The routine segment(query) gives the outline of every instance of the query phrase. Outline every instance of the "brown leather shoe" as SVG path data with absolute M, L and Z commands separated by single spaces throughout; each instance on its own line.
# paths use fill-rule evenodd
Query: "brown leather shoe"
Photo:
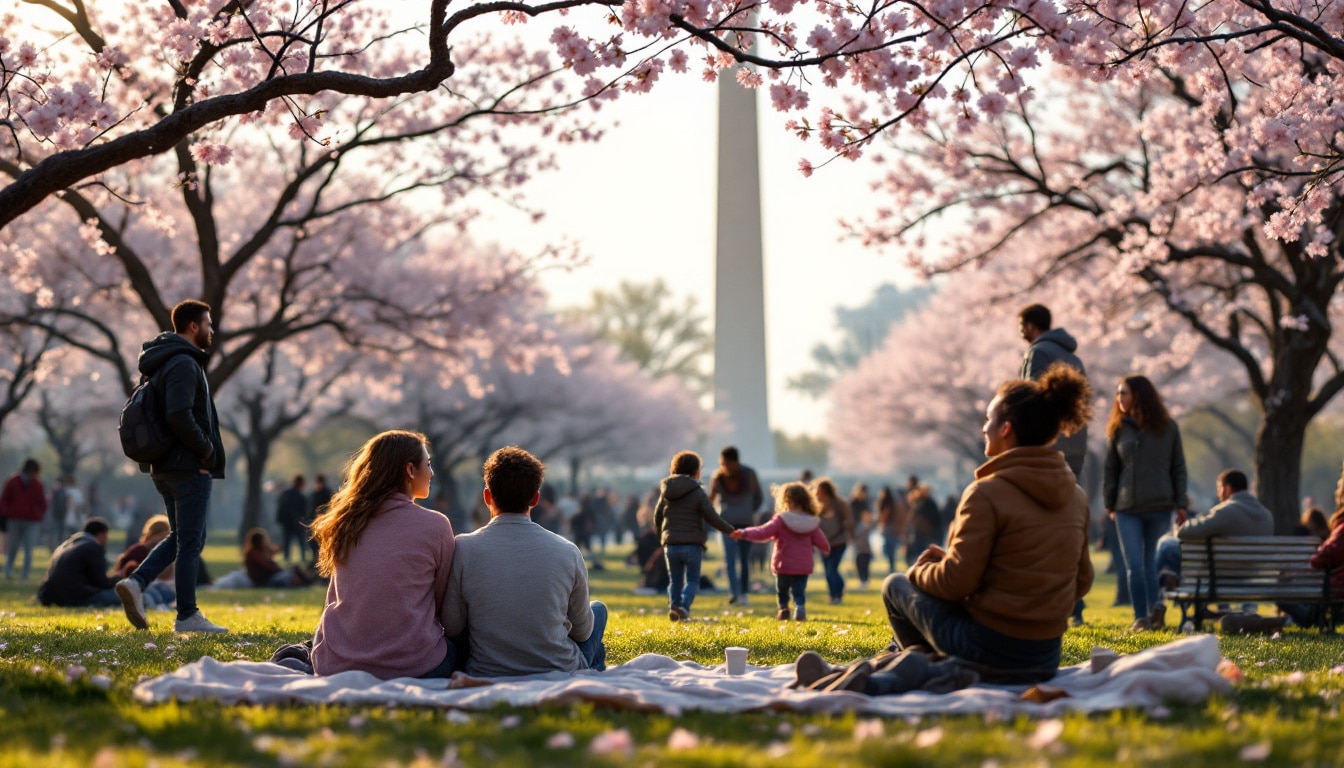
M 1165 616 L 1167 609 L 1166 603 L 1157 603 L 1152 608 L 1149 615 L 1149 619 L 1150 629 L 1158 630 L 1165 628 Z
M 1142 632 L 1151 630 L 1152 626 L 1149 618 L 1145 617 L 1142 617 L 1135 620 L 1130 627 L 1130 632 Z

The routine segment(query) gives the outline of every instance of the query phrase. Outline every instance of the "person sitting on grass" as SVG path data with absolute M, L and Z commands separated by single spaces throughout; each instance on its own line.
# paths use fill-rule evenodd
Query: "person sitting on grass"
M 313 639 L 311 661 L 315 674 L 328 675 L 360 669 L 384 680 L 401 677 L 445 678 L 451 675 L 457 655 L 445 636 L 441 610 L 455 551 L 455 538 L 451 524 L 443 514 L 418 506 L 413 500 L 427 498 L 433 473 L 425 435 L 414 432 L 396 430 L 381 433 L 366 442 L 347 464 L 342 485 L 331 500 L 327 512 L 316 519 L 312 530 L 319 543 L 318 572 L 330 577 L 325 607 Z
M 661 481 L 660 496 L 655 508 L 654 522 L 664 549 L 669 577 L 669 619 L 674 622 L 687 620 L 699 589 L 701 565 L 706 545 L 706 523 L 731 537 L 736 528 L 717 513 L 699 482 L 702 463 L 699 455 L 691 451 L 682 451 L 674 456 L 670 465 L 670 475 Z M 730 583 L 736 575 L 729 572 Z
M 771 569 L 775 576 L 779 610 L 777 620 L 788 620 L 790 615 L 789 606 L 791 593 L 796 608 L 792 617 L 797 621 L 806 621 L 806 590 L 808 579 L 814 568 L 813 547 L 819 549 L 824 555 L 830 553 L 830 544 L 820 529 L 819 506 L 816 499 L 804 484 L 792 481 L 776 489 L 776 507 L 782 510 L 764 525 L 737 530 L 731 535 L 736 539 L 743 539 L 755 542 L 775 541 Z
M 1086 379 L 1073 367 L 1057 363 L 1036 381 L 1016 380 L 1001 384 L 988 407 L 983 431 L 987 461 L 975 470 L 975 481 L 964 491 L 949 533 L 947 549 L 931 544 L 905 574 L 890 574 L 883 586 L 883 598 L 898 649 L 918 648 L 965 660 L 985 669 L 981 676 L 990 681 L 1038 682 L 1053 677 L 1059 666 L 1063 636 L 1075 604 L 1092 587 L 1093 571 L 1088 548 L 1089 505 L 1062 453 L 1051 445 L 1060 433 L 1072 434 L 1088 422 L 1092 391 Z
M 85 523 L 82 531 L 73 535 L 59 546 L 52 555 L 48 571 L 37 591 L 38 601 L 45 606 L 78 607 L 109 607 L 119 605 L 121 601 L 114 589 L 117 579 L 116 573 L 109 576 L 106 559 L 106 547 L 109 537 L 109 524 L 101 518 L 91 517 Z M 157 582 L 144 592 L 146 606 L 156 607 L 172 602 L 172 593 L 169 587 L 166 602 Z
M 274 556 L 280 551 L 280 547 L 272 543 L 266 530 L 261 528 L 253 528 L 247 533 L 243 555 L 244 567 L 250 581 L 257 587 L 300 587 L 312 584 L 316 579 L 316 574 L 297 564 L 286 568 L 276 562 Z
M 530 510 L 538 504 L 545 470 L 543 463 L 521 448 L 510 446 L 497 451 L 485 462 L 483 499 L 492 517 L 482 528 L 459 537 L 443 608 L 444 628 L 452 639 L 469 647 L 464 668 L 468 675 L 490 677 L 605 669 L 604 633 L 608 614 L 605 604 L 589 600 L 588 579 L 583 557 L 574 543 L 545 529 L 530 518 Z
M 129 576 L 148 555 L 157 544 L 167 538 L 171 531 L 170 522 L 167 515 L 159 514 L 150 517 L 143 525 L 139 540 L 131 544 L 117 559 L 113 567 L 115 578 L 120 579 Z M 175 565 L 170 564 L 147 589 L 155 592 L 154 602 L 157 606 L 171 604 L 175 598 L 173 583 Z M 203 572 L 204 563 L 200 565 Z

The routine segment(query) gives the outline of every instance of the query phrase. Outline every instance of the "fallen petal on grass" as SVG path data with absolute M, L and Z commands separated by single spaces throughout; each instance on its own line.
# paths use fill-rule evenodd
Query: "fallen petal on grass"
M 914 741 L 915 746 L 922 749 L 932 747 L 941 741 L 944 736 L 944 730 L 940 725 L 920 731 L 916 735 Z
M 594 738 L 589 747 L 591 753 L 597 755 L 628 755 L 633 753 L 633 740 L 628 730 L 624 729 L 608 730 Z
M 667 744 L 667 748 L 671 750 L 683 750 L 694 749 L 700 745 L 700 739 L 697 735 L 686 729 L 678 727 L 671 732 Z
M 1064 731 L 1064 724 L 1062 720 L 1056 718 L 1040 722 L 1032 735 L 1027 742 L 1030 747 L 1037 750 L 1044 749 L 1056 743 Z
M 572 734 L 566 731 L 562 731 L 554 734 L 549 737 L 546 742 L 546 746 L 551 749 L 568 749 L 574 746 L 575 740 Z
M 1263 742 L 1246 746 L 1241 749 L 1239 753 L 1239 757 L 1242 761 L 1255 762 L 1260 762 L 1268 759 L 1272 750 L 1272 746 L 1270 742 Z

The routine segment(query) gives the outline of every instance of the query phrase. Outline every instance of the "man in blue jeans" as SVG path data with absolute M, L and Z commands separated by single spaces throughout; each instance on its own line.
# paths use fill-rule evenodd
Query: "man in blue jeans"
M 143 590 L 173 563 L 178 609 L 173 631 L 221 633 L 228 630 L 207 620 L 198 609 L 195 597 L 199 562 L 206 535 L 206 521 L 213 479 L 224 479 L 225 459 L 217 416 L 205 372 L 213 331 L 210 307 L 201 301 L 186 300 L 173 307 L 171 314 L 172 330 L 144 343 L 137 366 L 142 375 L 153 381 L 172 443 L 160 458 L 140 469 L 148 472 L 164 501 L 171 532 L 150 553 L 131 575 L 117 583 L 115 588 L 130 623 L 140 629 L 148 629 Z
M 764 495 L 755 472 L 752 468 L 740 463 L 739 450 L 734 446 L 726 446 L 720 452 L 720 466 L 711 479 L 708 497 L 718 515 L 735 529 L 750 527 L 757 523 L 755 516 L 762 506 Z M 753 543 L 747 540 L 735 540 L 728 531 L 722 533 L 726 574 L 731 593 L 730 604 L 747 605 L 750 582 L 749 571 L 749 555 Z

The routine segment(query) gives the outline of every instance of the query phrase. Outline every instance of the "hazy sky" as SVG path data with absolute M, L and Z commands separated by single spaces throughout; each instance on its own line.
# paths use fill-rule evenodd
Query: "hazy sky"
M 716 86 L 700 82 L 697 76 L 661 81 L 648 95 L 624 97 L 604 105 L 600 115 L 621 122 L 597 145 L 560 148 L 560 169 L 537 178 L 527 191 L 530 201 L 548 213 L 538 225 L 506 212 L 491 212 L 473 231 L 477 237 L 526 251 L 564 236 L 579 244 L 590 259 L 587 265 L 568 274 L 552 272 L 542 278 L 557 307 L 586 303 L 593 288 L 612 288 L 623 279 L 645 282 L 662 277 L 678 295 L 695 295 L 706 315 L 712 315 L 714 302 Z M 768 378 L 772 429 L 822 434 L 827 403 L 810 400 L 785 389 L 786 379 L 811 367 L 810 351 L 815 344 L 835 338 L 834 307 L 865 303 L 881 282 L 912 283 L 899 254 L 881 255 L 852 241 L 840 241 L 839 217 L 869 213 L 877 204 L 865 181 L 878 171 L 869 161 L 837 161 L 805 179 L 796 168 L 804 155 L 815 163 L 826 157 L 814 143 L 804 144 L 783 129 L 784 118 L 760 99 L 760 124 Z

